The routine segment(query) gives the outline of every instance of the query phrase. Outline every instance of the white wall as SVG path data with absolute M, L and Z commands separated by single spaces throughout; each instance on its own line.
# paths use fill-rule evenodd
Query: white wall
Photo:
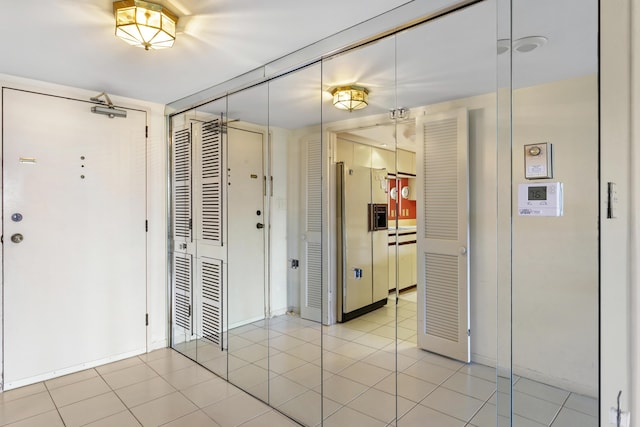
M 110 96 L 115 105 L 146 110 L 149 133 L 147 144 L 147 215 L 149 222 L 149 231 L 147 237 L 147 309 L 149 316 L 149 326 L 147 332 L 147 349 L 151 350 L 167 346 L 167 250 L 166 246 L 167 236 L 167 168 L 164 105 L 116 96 Z M 0 85 L 60 96 L 86 100 L 98 94 L 101 90 L 90 91 L 7 75 L 0 74 Z
M 270 302 L 271 315 L 281 315 L 289 310 L 287 281 L 288 265 L 287 229 L 289 220 L 287 211 L 288 195 L 288 176 L 287 172 L 289 131 L 288 130 L 271 127 L 270 132 L 271 149 L 270 158 L 270 172 L 273 179 L 270 218 L 270 265 L 269 272 L 271 301 Z
M 523 145 L 543 141 L 553 143 L 555 152 L 555 179 L 565 183 L 565 215 L 561 218 L 519 218 L 515 206 L 513 210 L 513 364 L 515 373 L 592 396 L 598 396 L 598 217 L 597 184 L 598 156 L 597 77 L 593 75 L 513 91 L 513 126 L 514 140 L 512 150 L 514 204 L 517 199 L 517 184 L 523 181 Z M 497 328 L 497 254 L 509 253 L 509 248 L 498 248 L 496 109 L 496 94 L 488 94 L 425 107 L 429 114 L 461 107 L 467 108 L 469 113 L 470 157 L 470 230 L 472 360 L 491 366 L 496 366 Z M 531 273 L 531 267 L 542 264 L 540 280 Z M 508 232 L 509 223 L 501 223 L 500 227 L 507 227 Z M 422 114 L 415 108 L 411 115 Z
M 598 111 L 597 78 L 593 75 L 544 85 L 516 90 L 513 95 L 513 202 L 517 204 L 517 184 L 528 182 L 524 177 L 524 144 L 547 142 L 553 143 L 553 178 L 541 182 L 562 182 L 564 186 L 564 213 L 562 217 L 542 218 L 517 216 L 517 208 L 513 212 L 512 304 L 513 370 L 531 379 L 553 378 L 552 384 L 596 397 L 598 390 L 598 279 L 599 271 L 598 248 L 598 216 L 599 212 L 598 191 Z
M 301 155 L 302 145 L 296 137 L 290 135 L 288 143 L 288 154 L 286 167 L 287 173 L 287 211 L 288 215 L 287 222 L 287 254 L 288 260 L 300 260 L 302 255 L 301 234 L 301 227 L 304 220 L 301 215 L 300 208 L 300 204 L 303 199 L 302 195 L 301 168 Z M 287 291 L 288 309 L 300 314 L 301 304 L 301 286 L 302 280 L 301 273 L 301 269 L 295 269 L 289 268 L 287 271 Z
M 595 75 L 516 90 L 513 95 L 513 143 L 512 152 L 513 174 L 513 307 L 513 359 L 514 373 L 597 397 L 598 353 L 598 213 L 597 190 L 598 149 L 597 84 Z M 491 94 L 426 107 L 429 114 L 465 106 L 469 112 L 470 140 L 470 230 L 472 360 L 492 366 L 496 365 L 497 237 L 497 172 L 495 95 Z M 524 218 L 516 216 L 517 184 L 525 181 L 523 170 L 523 145 L 536 142 L 550 142 L 555 145 L 555 179 L 565 183 L 565 215 L 561 218 Z
M 633 79 L 631 83 L 631 99 L 632 111 L 631 120 L 632 124 L 630 145 L 631 149 L 631 178 L 630 182 L 631 212 L 631 251 L 630 255 L 631 275 L 630 289 L 631 293 L 631 352 L 630 357 L 632 362 L 629 376 L 631 380 L 631 396 L 630 409 L 633 415 L 634 422 L 638 425 L 637 419 L 640 409 L 640 356 L 640 312 L 640 258 L 640 127 L 640 10 L 640 6 L 636 0 L 632 9 L 631 36 L 631 75 Z M 604 402 L 609 405 L 609 400 Z
M 602 417 L 601 426 L 608 425 L 606 415 L 611 407 L 615 407 L 618 392 L 622 391 L 621 406 L 623 410 L 633 409 L 632 425 L 639 425 L 638 418 L 640 383 L 637 376 L 638 354 L 632 354 L 632 348 L 639 348 L 638 323 L 632 323 L 632 308 L 638 309 L 631 297 L 637 292 L 638 278 L 631 275 L 632 267 L 639 263 L 637 252 L 631 252 L 631 245 L 637 246 L 632 225 L 637 231 L 637 223 L 632 224 L 630 219 L 638 213 L 632 204 L 631 195 L 637 196 L 639 188 L 634 187 L 631 172 L 639 166 L 631 161 L 632 146 L 638 146 L 637 135 L 631 140 L 632 123 L 631 118 L 632 107 L 631 88 L 638 71 L 634 67 L 632 75 L 631 59 L 637 59 L 637 34 L 634 40 L 634 53 L 631 49 L 631 11 L 634 11 L 633 29 L 637 29 L 638 2 L 633 0 L 600 1 L 601 133 L 601 182 L 600 193 L 602 200 L 606 200 L 606 182 L 618 183 L 618 215 L 616 219 L 603 219 L 601 234 L 601 299 L 600 306 L 602 315 L 600 328 L 601 338 L 601 395 L 600 406 Z M 607 214 L 604 202 L 601 206 L 601 215 Z

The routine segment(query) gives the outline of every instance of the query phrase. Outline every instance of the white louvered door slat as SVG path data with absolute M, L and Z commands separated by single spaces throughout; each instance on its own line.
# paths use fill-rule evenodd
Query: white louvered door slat
M 192 329 L 192 256 L 189 254 L 173 253 L 172 303 L 173 321 L 174 327 L 180 327 L 185 336 L 190 336 Z
M 322 223 L 322 146 L 320 138 L 304 141 L 303 160 L 306 167 L 304 171 L 304 212 L 304 232 L 302 268 L 303 272 L 303 289 L 301 313 L 301 317 L 316 321 L 321 321 L 322 295 L 322 243 L 321 239 Z
M 198 276 L 201 287 L 201 330 L 199 336 L 217 346 L 221 348 L 223 344 L 222 337 L 223 325 L 222 321 L 223 309 L 223 264 L 222 260 L 203 258 L 198 260 Z
M 202 243 L 220 246 L 222 245 L 223 216 L 222 171 L 223 157 L 221 119 L 217 118 L 202 124 L 200 157 L 201 185 L 201 199 L 198 231 L 201 235 Z
M 467 110 L 461 109 L 422 117 L 417 120 L 417 183 L 421 200 L 417 203 L 418 319 L 418 344 L 421 348 L 466 362 L 470 362 L 468 249 L 468 126 Z
M 189 129 L 181 129 L 174 132 L 173 139 L 173 196 L 172 200 L 173 216 L 173 238 L 175 243 L 182 242 L 186 243 L 191 241 L 191 211 L 192 207 L 191 186 L 192 179 L 191 144 L 191 133 Z

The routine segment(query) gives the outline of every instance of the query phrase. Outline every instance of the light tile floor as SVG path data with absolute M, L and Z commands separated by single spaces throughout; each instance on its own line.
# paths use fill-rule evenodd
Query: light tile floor
M 202 341 L 192 341 L 180 347 L 188 358 L 173 350 L 165 349 L 0 394 L 0 426 L 189 426 L 297 426 L 278 410 L 304 425 L 320 425 L 321 409 L 325 426 L 450 426 L 489 427 L 510 425 L 503 402 L 509 396 L 496 393 L 495 369 L 476 364 L 465 364 L 417 349 L 415 341 L 415 297 L 410 294 L 380 309 L 347 323 L 326 327 L 292 316 L 281 316 L 267 322 L 259 322 L 236 329 L 228 336 L 229 354 L 220 351 Z M 597 427 L 597 400 L 516 376 L 513 387 L 514 427 Z M 195 363 L 190 358 L 229 378 L 251 394 L 245 392 Z M 398 319 L 398 342 L 394 341 L 396 314 Z M 253 396 L 270 401 L 275 410 Z M 499 414 L 496 408 L 496 400 L 501 400 Z
M 163 426 L 171 427 L 262 426 L 296 426 L 297 424 L 257 399 L 244 392 L 175 351 L 170 349 L 162 349 L 147 354 L 9 391 L 0 394 L 0 426 L 19 427 L 90 426 L 94 427 Z

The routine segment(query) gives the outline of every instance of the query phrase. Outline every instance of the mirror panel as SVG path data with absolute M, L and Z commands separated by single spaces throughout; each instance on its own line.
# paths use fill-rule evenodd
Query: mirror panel
M 223 293 L 224 261 L 226 257 L 221 227 L 224 222 L 221 197 L 211 198 L 211 185 L 222 186 L 223 150 L 224 141 L 221 123 L 226 113 L 226 100 L 222 99 L 171 117 L 172 147 L 172 214 L 173 256 L 172 310 L 174 316 L 172 342 L 174 348 L 224 378 L 227 374 L 226 344 L 224 334 L 225 325 Z
M 262 84 L 228 96 L 226 128 L 227 190 L 226 206 L 227 216 L 227 271 L 228 377 L 230 382 L 265 402 L 269 402 L 268 299 L 266 281 L 268 270 L 268 216 L 266 199 L 267 177 L 266 172 L 268 137 L 268 84 Z
M 510 49 L 512 28 L 511 13 L 512 2 L 508 0 L 497 0 L 497 35 L 495 43 L 497 55 L 497 65 L 496 80 L 498 85 L 496 99 L 497 129 L 496 150 L 495 157 L 497 161 L 496 169 L 497 183 L 497 230 L 496 235 L 497 271 L 496 326 L 497 338 L 496 377 L 497 391 L 491 403 L 496 405 L 489 419 L 495 424 L 496 422 L 509 423 L 513 408 L 512 393 L 513 376 L 512 367 L 512 289 L 511 284 L 512 234 L 511 223 L 512 215 L 511 184 L 512 102 L 512 50 Z
M 202 106 L 195 110 L 192 119 L 192 128 L 194 155 L 193 198 L 193 232 L 195 237 L 196 253 L 193 312 L 196 329 L 196 361 L 221 377 L 227 378 L 227 354 L 226 329 L 225 285 L 224 281 L 225 271 L 226 250 L 222 225 L 226 222 L 221 191 L 225 184 L 224 159 L 226 143 L 224 129 L 224 122 L 226 115 L 226 97 Z
M 438 18 L 170 118 L 172 137 L 172 347 L 304 425 L 418 425 L 423 423 L 485 425 L 532 422 L 549 425 L 555 420 L 582 425 L 597 425 L 598 368 L 598 175 L 598 155 L 597 1 L 538 2 L 486 0 Z M 442 194 L 459 196 L 453 202 L 467 204 L 466 240 L 448 243 L 451 254 L 433 246 L 433 206 L 441 206 Z M 522 185 L 533 186 L 535 195 L 554 182 L 564 184 L 563 216 L 539 217 L 521 213 Z M 456 142 L 463 128 L 469 150 L 445 168 L 432 165 L 436 124 L 445 119 L 456 121 Z M 434 272 L 448 266 L 433 261 L 455 258 L 444 276 L 456 276 L 455 310 L 469 309 L 470 346 L 452 349 L 442 341 L 464 342 L 465 318 L 454 318 L 443 307 L 451 305 L 451 293 L 434 300 Z M 349 112 L 334 107 L 333 91 L 346 86 L 367 89 L 367 107 Z M 531 144 L 552 147 L 552 174 L 531 178 L 541 167 L 528 164 Z M 456 179 L 468 182 L 468 199 L 458 187 L 432 189 L 444 174 L 460 168 L 458 159 L 467 157 L 466 174 Z M 219 174 L 208 175 L 212 139 L 221 150 Z M 218 214 L 212 214 L 208 190 L 215 187 L 225 193 Z M 217 215 L 222 232 L 218 240 L 206 230 Z M 468 275 L 468 301 L 462 295 L 464 269 Z
M 354 425 L 394 424 L 396 416 L 395 377 L 396 299 L 391 290 L 395 289 L 395 266 L 390 273 L 390 248 L 393 255 L 395 219 L 389 212 L 390 177 L 395 183 L 396 163 L 396 147 L 395 124 L 388 112 L 395 109 L 395 37 L 389 37 L 323 61 L 323 126 L 328 148 L 329 202 L 333 207 L 329 214 L 329 246 L 333 249 L 329 263 L 336 268 L 330 271 L 329 287 L 333 302 L 330 324 L 323 329 L 323 417 L 326 425 L 341 425 L 349 418 Z M 333 104 L 332 92 L 348 86 L 355 90 L 368 90 L 368 104 L 365 108 L 351 111 L 338 109 Z
M 319 388 L 321 376 L 321 316 L 322 310 L 321 287 L 322 241 L 312 239 L 317 231 L 307 225 L 321 218 L 320 208 L 321 204 L 321 135 L 320 131 L 321 113 L 321 66 L 316 64 L 270 81 L 269 85 L 270 189 L 270 274 L 269 365 L 269 404 L 305 426 L 315 426 L 321 423 L 321 396 Z
M 580 1 L 541 2 L 534 7 L 524 0 L 512 2 L 512 197 L 514 207 L 512 213 L 512 328 L 513 416 L 527 418 L 543 424 L 572 422 L 577 425 L 597 425 L 599 358 L 598 332 L 599 264 L 599 213 L 598 42 L 598 1 Z M 558 199 L 562 204 L 562 213 L 552 208 Z M 585 405 L 576 411 L 577 400 Z M 536 405 L 541 409 L 534 412 L 529 409 Z
M 170 117 L 171 140 L 170 159 L 172 194 L 171 206 L 170 206 L 172 222 L 170 226 L 170 268 L 172 273 L 171 288 L 171 343 L 173 348 L 188 357 L 195 360 L 196 356 L 195 326 L 191 310 L 194 297 L 194 269 L 195 259 L 193 247 L 193 238 L 189 225 L 192 208 L 192 193 L 193 159 L 194 155 L 191 143 L 192 135 L 190 116 L 194 113 L 190 111 Z
M 413 246 L 412 256 L 416 287 L 405 289 L 399 286 L 397 316 L 398 409 L 399 427 L 423 424 L 445 425 L 496 425 L 496 408 L 490 402 L 496 390 L 496 180 L 496 39 L 495 2 L 485 1 L 412 28 L 397 35 L 397 105 L 408 110 L 406 126 L 398 135 L 411 135 L 406 143 L 398 142 L 398 170 L 403 147 L 415 155 L 413 177 L 408 180 L 415 214 L 410 245 L 403 237 L 403 227 L 398 227 L 399 242 L 397 248 L 400 259 L 405 248 Z M 399 267 L 399 276 L 405 271 Z

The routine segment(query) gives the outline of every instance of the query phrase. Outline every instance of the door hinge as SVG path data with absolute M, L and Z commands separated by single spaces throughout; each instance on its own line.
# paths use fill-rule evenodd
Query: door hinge
M 145 326 L 148 326 L 149 324 L 149 316 L 147 312 L 145 315 Z
M 471 336 L 471 331 L 469 328 L 467 332 L 469 337 Z
M 148 232 L 148 220 L 145 220 L 145 232 Z
M 192 220 L 190 217 L 189 222 L 189 228 L 191 231 L 192 227 Z
M 192 307 L 193 306 L 189 305 L 188 310 L 188 317 L 191 317 L 192 315 Z
M 145 137 L 148 138 L 148 126 L 145 126 Z

